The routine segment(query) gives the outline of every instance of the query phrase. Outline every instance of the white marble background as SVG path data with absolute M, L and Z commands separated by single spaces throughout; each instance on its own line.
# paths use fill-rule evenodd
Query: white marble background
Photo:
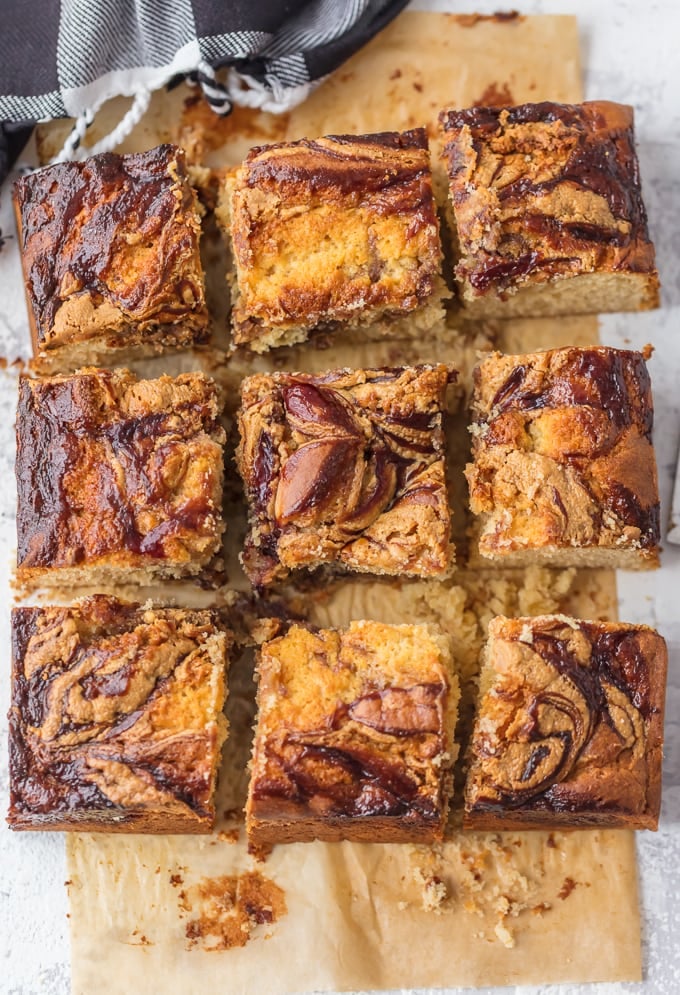
M 649 341 L 657 347 L 651 366 L 656 408 L 655 436 L 661 480 L 664 530 L 669 514 L 672 478 L 680 440 L 680 292 L 680 4 L 675 0 L 599 0 L 562 0 L 558 3 L 515 0 L 521 13 L 573 13 L 579 17 L 587 99 L 602 98 L 634 104 L 644 190 L 663 283 L 662 310 L 646 314 L 603 316 L 601 333 L 605 344 L 639 348 Z M 662 821 L 658 834 L 638 834 L 644 928 L 645 982 L 638 984 L 545 987 L 531 990 L 538 995 L 615 995 L 676 995 L 680 988 L 680 826 L 680 547 L 665 547 L 662 570 L 650 575 L 619 575 L 620 618 L 655 625 L 667 637 L 671 653 L 667 712 Z M 11 834 L 2 823 L 0 830 L 0 994 L 5 995 L 66 995 L 70 991 L 68 929 L 63 836 L 56 834 Z M 0 230 L 8 240 L 0 255 L 0 354 L 10 359 L 28 354 L 28 337 L 8 185 L 0 191 Z M 13 411 L 15 398 L 15 376 L 0 369 L 0 591 L 6 592 L 14 553 Z M 8 706 L 8 648 L 0 675 L 0 813 L 6 812 L 7 782 L 4 716 Z M 448 0 L 415 2 L 417 8 L 490 13 L 502 7 L 501 0 L 473 0 L 465 5 Z M 0 610 L 0 645 L 9 647 L 8 603 Z M 151 979 L 140 979 L 140 991 L 156 995 Z

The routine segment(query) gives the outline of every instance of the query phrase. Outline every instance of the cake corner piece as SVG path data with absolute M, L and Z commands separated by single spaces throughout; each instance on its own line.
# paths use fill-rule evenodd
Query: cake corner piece
M 526 618 L 494 618 L 490 624 L 465 792 L 464 826 L 471 829 L 498 830 L 604 828 L 656 829 L 659 819 L 667 648 L 658 632 L 644 625 L 578 620 L 561 614 Z
M 451 186 L 447 209 L 457 262 L 455 273 L 461 301 L 471 317 L 505 317 L 631 311 L 659 307 L 659 282 L 653 245 L 649 237 L 634 140 L 633 108 L 605 101 L 570 105 L 547 102 L 509 107 L 481 107 L 441 112 L 439 119 L 444 161 Z
M 657 471 L 652 439 L 653 405 L 650 380 L 643 353 L 594 346 L 565 348 L 515 356 L 490 353 L 477 365 L 472 406 L 472 462 L 466 467 L 471 509 L 477 520 L 480 565 L 526 566 L 531 565 L 652 569 L 659 565 L 660 513 Z
M 229 731 L 223 713 L 230 634 L 219 625 L 214 612 L 144 606 L 98 594 L 67 607 L 58 606 L 18 608 L 12 612 L 12 693 L 9 719 L 10 827 L 16 830 L 169 833 L 208 833 L 214 823 L 214 796 L 222 745 Z
M 220 552 L 224 526 L 222 510 L 224 431 L 219 421 L 222 404 L 216 384 L 200 372 L 142 381 L 127 370 L 84 369 L 74 374 L 42 378 L 20 377 L 17 422 L 17 581 L 24 589 L 60 585 L 80 587 L 121 583 L 149 583 L 156 579 L 195 576 L 203 572 Z M 36 467 L 34 452 L 52 453 L 52 458 Z
M 210 331 L 199 245 L 201 223 L 194 189 L 189 181 L 183 149 L 172 145 L 162 145 L 144 152 L 122 155 L 107 153 L 78 162 L 55 163 L 15 181 L 14 202 L 34 355 L 33 368 L 42 373 L 69 372 L 85 365 L 116 365 L 170 350 L 185 349 L 205 341 Z

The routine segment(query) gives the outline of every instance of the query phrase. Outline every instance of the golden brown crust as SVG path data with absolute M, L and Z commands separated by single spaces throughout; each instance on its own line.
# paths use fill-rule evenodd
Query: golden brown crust
M 577 620 L 558 615 L 516 619 L 496 618 L 490 623 L 487 656 L 488 673 L 482 673 L 482 694 L 471 749 L 472 761 L 467 779 L 465 825 L 471 828 L 504 829 L 599 826 L 657 829 L 660 804 L 663 728 L 667 651 L 663 638 L 648 626 Z
M 363 136 L 334 136 L 255 148 L 226 183 L 226 213 L 237 276 L 237 292 L 232 315 L 235 342 L 259 349 L 306 337 L 311 330 L 340 323 L 363 324 L 382 318 L 405 316 L 432 303 L 430 327 L 444 315 L 439 302 L 444 290 L 440 275 L 441 250 L 425 129 Z
M 658 306 L 658 277 L 643 204 L 634 141 L 632 107 L 594 100 L 580 105 L 530 104 L 507 108 L 481 108 L 441 112 L 440 121 L 459 259 L 456 271 L 464 303 L 512 295 L 521 289 L 527 292 L 524 314 L 541 313 L 539 295 L 530 293 L 530 287 L 587 274 L 636 275 L 629 283 L 630 306 L 617 296 L 626 292 L 617 279 L 601 283 L 602 288 L 610 287 L 615 300 L 590 300 L 590 293 L 606 295 L 607 290 L 588 285 L 588 294 L 554 299 L 554 311 L 615 310 Z M 519 295 L 514 313 L 522 313 Z M 641 275 L 645 277 L 642 291 L 639 286 Z
M 181 348 L 206 339 L 209 318 L 205 303 L 204 279 L 199 255 L 200 221 L 195 193 L 188 180 L 183 149 L 165 144 L 143 153 L 122 156 L 110 153 L 79 162 L 59 163 L 17 180 L 13 190 L 35 356 L 54 367 L 72 346 L 92 341 L 114 350 L 134 347 Z
M 479 549 L 483 556 L 510 563 L 513 558 L 530 555 L 536 562 L 559 552 L 562 563 L 588 563 L 585 553 L 599 550 L 611 558 L 611 565 L 643 566 L 657 566 L 660 531 L 658 483 L 652 439 L 653 407 L 649 376 L 642 353 L 601 347 L 569 348 L 511 357 L 492 352 L 476 367 L 474 396 L 472 404 L 473 462 L 466 468 L 472 512 L 481 517 L 482 528 Z
M 417 625 L 395 626 L 366 621 L 352 623 L 347 630 L 310 630 L 294 625 L 286 635 L 263 645 L 258 665 L 258 716 L 246 813 L 249 843 L 255 850 L 279 842 L 349 839 L 391 842 L 442 838 L 451 786 L 450 770 L 457 754 L 453 738 L 457 713 L 458 683 L 453 673 L 448 642 L 439 630 Z
M 112 579 L 133 579 L 134 570 L 143 570 L 150 576 L 190 575 L 199 572 L 221 548 L 224 429 L 219 426 L 220 404 L 215 383 L 200 373 L 140 381 L 128 371 L 85 370 L 73 375 L 44 379 L 20 378 L 17 424 L 17 476 L 18 490 L 17 539 L 18 580 L 23 584 L 59 584 L 67 576 L 72 582 L 76 570 L 83 574 L 80 583 L 88 583 L 88 573 L 97 567 L 109 571 Z
M 422 576 L 443 575 L 451 567 L 450 518 L 446 487 L 442 417 L 446 388 L 454 374 L 447 366 L 333 371 L 324 374 L 280 373 L 252 376 L 243 381 L 239 426 L 242 439 L 236 456 L 250 508 L 250 527 L 242 562 L 254 585 L 261 586 L 286 576 L 292 570 L 328 563 L 348 570 Z
M 145 607 L 99 595 L 68 607 L 20 608 L 12 612 L 13 666 L 9 761 L 11 797 L 8 821 L 13 829 L 65 829 L 130 832 L 208 832 L 213 824 L 215 780 L 227 724 L 222 715 L 228 635 L 218 627 L 215 612 Z

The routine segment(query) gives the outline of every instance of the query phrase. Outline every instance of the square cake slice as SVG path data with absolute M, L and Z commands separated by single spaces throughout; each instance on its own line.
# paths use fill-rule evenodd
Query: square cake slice
M 313 330 L 331 331 L 342 326 L 372 326 L 377 337 L 387 334 L 417 336 L 444 320 L 443 297 L 448 295 L 441 273 L 442 254 L 425 129 L 361 136 L 333 136 L 254 148 L 239 168 L 228 176 L 217 213 L 231 246 L 234 269 L 231 274 L 233 342 L 259 352 L 305 340 Z
M 167 833 L 208 833 L 213 826 L 215 784 L 228 723 L 222 714 L 229 635 L 219 627 L 214 612 L 142 606 L 99 595 L 67 607 L 19 608 L 12 612 L 13 668 L 9 750 L 10 796 L 9 824 L 13 829 Z
M 385 842 L 431 841 L 442 838 L 452 789 L 452 767 L 458 751 L 454 739 L 459 693 L 457 676 L 453 673 L 449 641 L 439 629 L 422 625 L 388 625 L 370 621 L 355 621 L 345 630 L 316 630 L 293 625 L 287 634 L 262 645 L 258 665 L 258 711 L 246 813 L 249 847 L 257 853 L 275 844 L 311 840 Z
M 509 619 L 497 616 L 490 624 L 465 793 L 465 827 L 484 829 L 574 828 L 592 826 L 656 829 L 660 810 L 664 706 L 668 649 L 662 637 L 650 627 L 614 622 L 590 622 L 559 615 Z
M 195 193 L 188 178 L 184 151 L 176 146 L 163 145 L 143 153 L 127 155 L 108 153 L 79 162 L 61 162 L 19 179 L 13 188 L 36 370 L 43 372 L 70 372 L 84 365 L 118 365 L 139 357 L 171 349 L 186 348 L 207 338 L 209 318 L 205 303 L 204 277 L 199 252 L 201 222 Z
M 450 514 L 447 496 L 442 418 L 446 389 L 454 374 L 448 366 L 442 365 L 376 370 L 338 370 L 320 374 L 282 373 L 255 375 L 244 380 L 239 421 L 241 437 L 237 458 L 249 505 L 250 527 L 243 556 L 244 567 L 255 587 L 285 578 L 291 570 L 329 564 L 344 570 L 427 577 L 444 575 L 451 569 Z
M 575 105 L 562 105 L 549 102 L 502 108 L 476 108 L 441 112 L 440 129 L 450 186 L 449 223 L 453 232 L 459 295 L 471 317 L 498 316 L 502 317 L 640 310 L 659 306 L 659 284 L 653 245 L 649 238 L 634 141 L 633 108 L 602 100 Z
M 215 382 L 198 373 L 140 381 L 128 371 L 88 369 L 75 374 L 42 379 L 20 378 L 17 420 L 17 579 L 24 587 L 148 583 L 159 579 L 198 575 L 221 549 L 224 431 L 219 422 L 221 406 Z
M 652 438 L 653 404 L 645 357 L 638 352 L 601 347 L 572 347 L 518 356 L 489 353 L 475 369 L 472 409 L 473 463 L 466 468 L 472 512 L 479 517 L 479 552 L 489 562 L 510 566 L 542 565 L 642 569 L 657 567 L 660 526 L 658 483 Z

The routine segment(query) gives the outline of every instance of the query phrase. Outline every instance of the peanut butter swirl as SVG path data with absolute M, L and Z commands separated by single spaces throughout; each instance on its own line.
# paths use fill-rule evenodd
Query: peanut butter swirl
M 151 609 L 99 595 L 68 608 L 22 608 L 13 611 L 13 681 L 10 717 L 10 767 L 11 793 L 10 824 L 18 828 L 64 825 L 137 823 L 142 830 L 165 824 L 186 831 L 208 829 L 214 813 L 212 799 L 217 759 L 224 729 L 221 714 L 224 692 L 225 637 L 217 631 L 212 612 Z
M 243 561 L 254 583 L 260 586 L 285 575 L 290 569 L 334 561 L 352 569 L 419 574 L 440 573 L 448 569 L 450 528 L 444 473 L 442 415 L 446 386 L 453 374 L 444 366 L 407 369 L 341 370 L 321 375 L 279 374 L 250 377 L 244 383 L 240 419 L 241 441 L 237 459 L 251 509 L 251 526 Z
M 310 631 L 294 625 L 287 635 L 264 645 L 259 663 L 259 713 L 254 752 L 248 812 L 250 822 L 281 822 L 301 820 L 320 820 L 319 835 L 323 838 L 324 821 L 381 818 L 397 820 L 400 825 L 421 824 L 440 832 L 450 784 L 447 772 L 453 761 L 452 722 L 457 691 L 438 638 L 422 626 L 392 626 L 371 622 L 355 622 L 345 631 L 330 630 Z
M 23 264 L 29 304 L 39 344 L 50 344 L 50 339 L 87 338 L 98 325 L 111 332 L 130 325 L 140 331 L 181 322 L 187 327 L 180 335 L 189 344 L 206 336 L 208 323 L 203 276 L 199 255 L 200 217 L 196 208 L 196 196 L 187 178 L 184 152 L 176 146 L 163 145 L 142 153 L 122 156 L 108 152 L 82 162 L 58 163 L 16 181 L 14 193 L 19 220 Z
M 658 816 L 660 757 L 666 649 L 660 637 L 647 627 L 578 621 L 559 616 L 530 619 L 497 619 L 491 624 L 488 657 L 494 680 L 482 701 L 472 742 L 472 761 L 466 791 L 466 810 L 471 823 L 493 813 L 507 812 L 510 822 L 555 817 L 585 822 L 603 820 L 624 822 L 629 817 L 651 824 Z
M 554 277 L 599 271 L 655 273 L 654 248 L 649 239 L 634 141 L 632 108 L 603 101 L 594 101 L 575 106 L 547 102 L 504 108 L 479 108 L 441 112 L 440 122 L 461 255 L 455 274 L 479 296 L 492 288 L 502 291 L 529 282 L 544 282 Z
M 485 555 L 509 555 L 523 549 L 579 549 L 596 547 L 634 550 L 642 562 L 656 563 L 660 531 L 660 511 L 656 465 L 652 441 L 653 407 L 650 380 L 644 356 L 638 352 L 599 347 L 581 348 L 574 347 L 518 356 L 489 355 L 476 367 L 473 405 L 473 463 L 466 468 L 473 513 L 482 516 L 481 552 Z
M 219 548 L 223 468 L 222 445 L 224 434 L 218 420 L 220 409 L 215 384 L 200 373 L 140 381 L 127 371 L 86 370 L 74 375 L 39 380 L 21 377 L 17 423 L 18 551 L 19 576 L 29 581 L 37 570 L 99 564 L 128 567 L 146 563 L 185 562 L 194 557 L 205 563 Z
M 361 136 L 332 136 L 253 148 L 242 165 L 227 180 L 228 219 L 224 219 L 232 241 L 238 287 L 232 315 L 236 343 L 249 343 L 273 331 L 275 340 L 294 328 L 336 328 L 338 323 L 358 324 L 411 313 L 443 291 L 440 269 L 442 255 L 425 128 L 399 133 L 383 133 Z

